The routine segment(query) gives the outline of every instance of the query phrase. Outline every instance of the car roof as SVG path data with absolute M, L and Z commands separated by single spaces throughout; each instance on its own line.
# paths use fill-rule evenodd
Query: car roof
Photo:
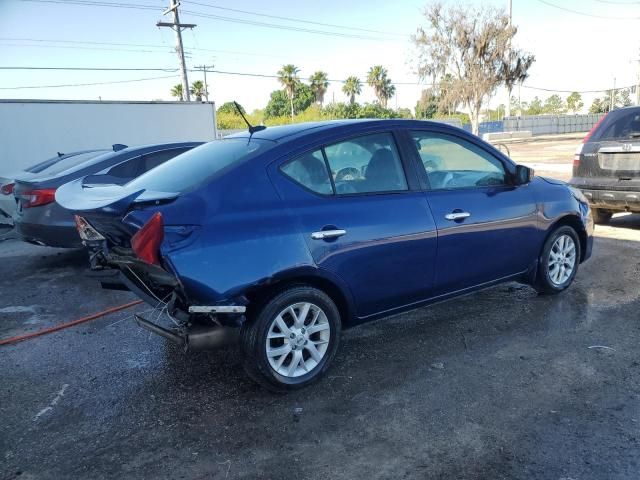
M 343 129 L 346 134 L 354 127 L 359 127 L 364 128 L 368 127 L 393 128 L 415 128 L 436 127 L 440 129 L 449 130 L 453 132 L 459 132 L 463 130 L 444 123 L 424 120 L 400 119 L 345 119 L 343 120 L 334 120 L 315 122 L 307 122 L 280 126 L 268 127 L 260 131 L 253 134 L 251 138 L 256 139 L 273 141 L 279 143 L 289 141 L 304 135 L 325 132 L 341 133 Z M 230 135 L 224 138 L 249 138 L 249 132 L 245 131 Z

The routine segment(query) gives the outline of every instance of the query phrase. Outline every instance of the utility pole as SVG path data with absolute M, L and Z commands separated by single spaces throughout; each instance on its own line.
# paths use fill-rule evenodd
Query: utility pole
M 215 65 L 203 65 L 201 66 L 194 66 L 194 69 L 199 70 L 203 72 L 204 78 L 205 98 L 208 103 L 209 100 L 209 96 L 207 80 L 207 75 L 208 69 L 213 69 Z
M 611 111 L 615 108 L 616 100 L 616 79 L 614 76 L 613 83 L 613 89 L 611 94 L 610 103 L 610 107 L 609 111 Z
M 640 53 L 639 51 L 638 61 L 637 59 L 638 65 L 638 74 L 636 86 L 636 105 L 640 107 Z
M 512 93 L 510 88 L 507 88 L 507 100 L 505 106 L 505 116 L 508 117 L 511 115 L 511 93 Z M 509 21 L 508 25 L 510 29 L 512 26 L 512 0 L 508 0 L 508 13 Z M 509 55 L 510 51 L 510 47 L 507 52 Z
M 185 28 L 193 28 L 197 26 L 196 24 L 181 24 L 179 20 L 178 6 L 181 4 L 176 0 L 169 0 L 169 8 L 162 13 L 166 15 L 171 12 L 173 16 L 173 22 L 157 22 L 157 27 L 168 27 L 173 29 L 176 34 L 176 50 L 179 57 L 182 80 L 183 97 L 186 101 L 190 101 L 190 94 L 183 45 L 181 31 Z

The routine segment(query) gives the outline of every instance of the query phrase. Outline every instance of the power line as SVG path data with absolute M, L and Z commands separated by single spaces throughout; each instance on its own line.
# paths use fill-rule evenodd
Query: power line
M 397 32 L 369 29 L 351 26 L 326 23 L 308 20 L 290 17 L 273 15 L 251 11 L 236 9 L 203 3 L 189 0 L 185 0 L 183 3 L 196 5 L 221 10 L 250 15 L 267 18 L 296 22 L 320 26 L 350 30 L 371 33 L 408 37 L 409 35 Z
M 26 47 L 47 48 L 58 48 L 82 50 L 114 51 L 119 52 L 146 53 L 176 53 L 169 50 L 165 51 L 155 50 L 147 50 L 124 48 L 114 48 L 94 46 L 66 45 L 46 45 L 40 44 L 36 45 L 32 44 L 8 43 L 1 43 L 0 46 Z M 0 42 L 2 42 L 1 38 Z
M 49 85 L 31 86 L 5 87 L 0 87 L 0 90 L 8 90 L 29 89 L 52 88 L 70 87 L 91 86 L 113 84 L 129 83 L 163 79 L 171 78 L 175 78 L 180 75 L 170 75 L 168 76 L 150 77 L 134 79 L 115 81 L 96 82 L 88 83 L 64 84 Z
M 182 10 L 182 11 L 196 17 L 223 21 L 228 22 L 255 26 L 306 33 L 318 34 L 332 37 L 358 39 L 363 40 L 386 41 L 397 42 L 397 40 L 391 40 L 387 38 L 344 33 L 340 32 L 333 32 L 322 30 L 275 24 L 271 23 L 223 16 L 188 10 Z
M 179 69 L 171 68 L 140 68 L 118 67 L 44 67 L 22 66 L 0 66 L 0 70 L 58 70 L 81 71 L 150 71 L 177 72 Z M 242 76 L 259 78 L 278 79 L 278 75 L 250 72 L 243 72 L 209 69 L 206 72 L 224 75 Z M 561 93 L 571 93 L 575 92 L 582 93 L 599 93 L 611 90 L 611 88 L 587 90 L 568 90 L 548 88 L 529 85 L 522 85 L 523 88 L 548 92 Z M 395 85 L 406 85 L 423 86 L 427 87 L 432 85 L 426 83 L 402 81 L 403 82 L 391 82 Z M 329 82 L 338 83 L 344 83 L 345 79 L 328 79 Z M 192 68 L 188 72 L 200 72 L 202 69 Z M 618 87 L 619 90 L 631 88 L 631 86 Z
M 546 0 L 536 0 L 539 2 L 548 6 L 564 11 L 575 14 L 589 17 L 594 18 L 606 19 L 615 20 L 636 20 L 640 18 L 640 17 L 636 17 L 626 16 L 622 17 L 614 16 L 606 16 L 588 13 L 575 10 L 564 7 L 550 2 Z
M 172 72 L 176 72 L 179 70 L 175 68 L 140 68 L 136 67 L 132 68 L 126 67 L 44 67 L 22 66 L 0 66 L 0 70 L 57 70 L 80 71 L 151 71 Z
M 105 42 L 70 40 L 43 39 L 25 38 L 0 37 L 0 42 L 4 41 L 19 42 L 49 43 L 51 44 L 60 43 L 74 45 L 88 45 L 126 47 L 139 47 L 146 48 L 169 49 L 170 53 L 175 53 L 173 49 L 167 45 L 136 43 Z M 186 49 L 189 51 L 196 51 L 209 52 L 223 54 L 278 58 L 290 58 L 290 56 L 282 55 L 274 55 L 266 53 L 241 51 L 220 49 L 215 49 L 191 46 Z M 45 45 L 48 47 L 74 48 L 76 47 L 65 47 L 61 45 Z M 13 46 L 22 46 L 35 47 L 39 45 L 21 45 L 16 44 Z M 121 51 L 129 51 L 136 52 L 136 50 L 123 50 Z M 140 50 L 144 53 L 148 53 L 147 52 Z
M 75 5 L 89 6 L 112 7 L 133 9 L 142 10 L 164 10 L 162 7 L 151 5 L 107 2 L 90 0 L 20 0 L 25 2 L 48 3 L 58 4 Z
M 608 0 L 593 0 L 600 3 L 601 3 L 617 5 L 624 5 L 631 6 L 640 4 L 640 1 L 633 1 L 627 2 Z
M 395 42 L 400 41 L 387 38 L 337 32 L 270 23 L 224 16 L 189 10 L 182 10 L 183 13 L 187 13 L 196 17 L 222 21 L 227 22 L 276 29 L 315 34 L 340 38 Z M 105 7 L 124 8 L 146 10 L 158 10 L 159 8 L 151 5 L 139 4 L 130 4 L 105 2 L 90 0 L 23 0 L 21 1 L 74 5 Z

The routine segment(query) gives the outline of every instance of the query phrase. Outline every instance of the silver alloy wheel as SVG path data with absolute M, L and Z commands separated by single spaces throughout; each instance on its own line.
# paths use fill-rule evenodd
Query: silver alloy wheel
M 327 317 L 322 309 L 312 303 L 304 302 L 290 305 L 279 313 L 272 322 L 269 328 L 266 341 L 266 352 L 269 363 L 273 370 L 283 376 L 292 378 L 301 376 L 311 371 L 320 363 L 327 351 L 331 333 L 331 327 Z
M 548 266 L 549 278 L 554 285 L 559 286 L 565 283 L 570 277 L 576 265 L 576 246 L 574 240 L 571 236 L 565 234 L 558 237 L 554 242 L 550 251 L 548 262 Z

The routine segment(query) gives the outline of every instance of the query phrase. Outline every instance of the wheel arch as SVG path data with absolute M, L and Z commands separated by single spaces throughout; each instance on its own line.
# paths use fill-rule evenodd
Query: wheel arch
M 587 250 L 587 233 L 584 224 L 578 216 L 573 214 L 564 215 L 553 222 L 548 229 L 545 238 L 545 242 L 556 229 L 562 226 L 568 226 L 574 229 L 578 236 L 580 243 L 580 263 L 584 261 Z
M 248 311 L 249 317 L 277 294 L 296 285 L 306 285 L 319 289 L 328 295 L 336 305 L 340 313 L 343 326 L 349 326 L 355 314 L 355 308 L 351 294 L 346 285 L 331 275 L 316 268 L 311 267 L 298 269 L 282 273 L 271 278 L 266 282 L 255 285 L 245 292 L 245 296 L 249 300 Z

